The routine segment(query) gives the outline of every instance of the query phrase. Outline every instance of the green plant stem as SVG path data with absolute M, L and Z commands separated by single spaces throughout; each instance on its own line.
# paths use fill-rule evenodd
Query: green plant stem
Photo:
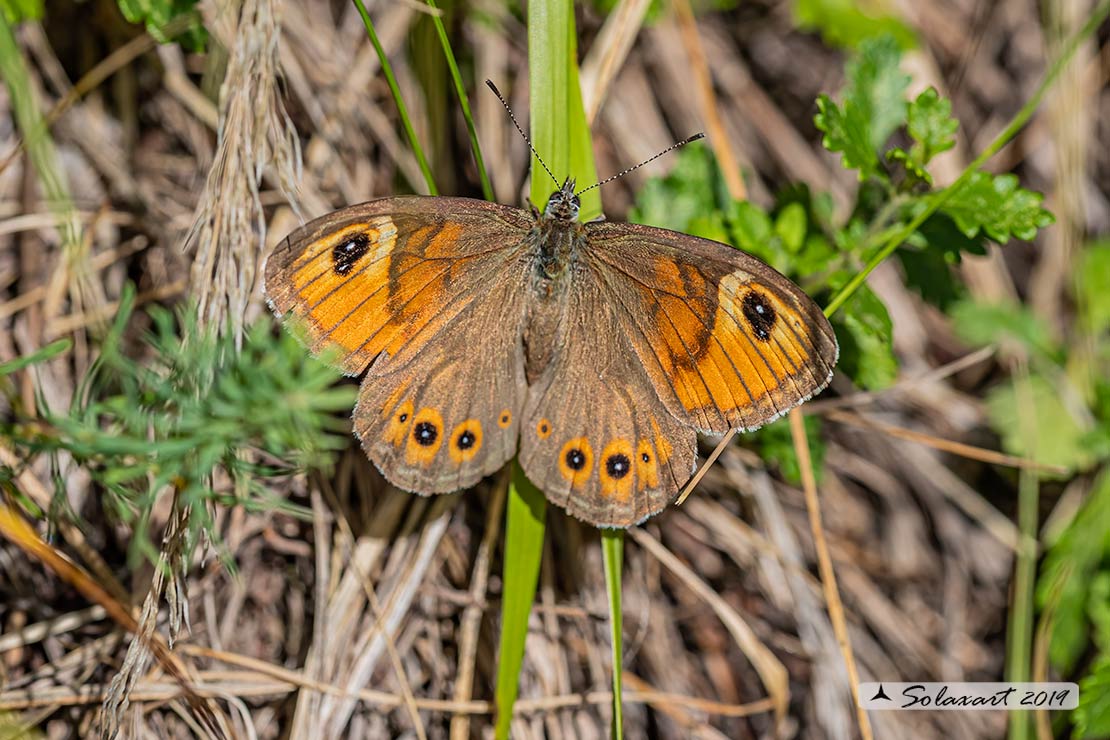
M 493 201 L 495 197 L 487 172 L 481 150 L 466 91 L 442 19 L 440 11 L 431 14 L 433 22 L 437 31 L 452 77 L 466 124 L 485 200 Z M 426 0 L 427 4 L 434 10 L 439 10 L 436 0 Z
M 1110 0 L 1104 0 L 1092 13 L 1085 24 L 1071 38 L 1049 68 L 1038 88 L 1007 126 L 960 175 L 952 184 L 928 198 L 926 207 L 904 227 L 893 235 L 876 255 L 837 293 L 824 310 L 825 316 L 830 316 L 842 307 L 872 272 L 903 243 L 980 169 L 982 165 L 1011 140 L 1033 115 L 1047 92 L 1054 84 L 1081 44 L 1094 33 L 1110 12 Z
M 1039 488 L 1035 471 L 1022 469 L 1019 476 L 1018 526 L 1021 539 L 1016 555 L 1013 593 L 1007 633 L 1006 679 L 1009 683 L 1030 681 L 1034 618 L 1033 614 L 1037 559 Z M 1015 368 L 1015 380 L 1018 397 L 1019 424 L 1025 446 L 1025 454 L 1036 460 L 1036 436 L 1033 394 L 1029 380 L 1028 365 L 1021 358 Z M 1009 712 L 1008 740 L 1026 740 L 1030 735 L 1030 713 L 1026 711 Z
M 429 194 L 438 195 L 434 179 L 421 146 L 417 138 L 390 64 L 386 54 L 378 38 L 372 21 L 364 5 L 362 0 L 353 0 L 362 18 L 369 38 L 375 49 L 392 94 L 408 139 L 421 171 L 425 179 Z
M 611 738 L 619 740 L 623 737 L 622 696 L 622 641 L 623 637 L 622 622 L 621 590 L 623 557 L 624 531 L 615 529 L 602 529 L 601 536 L 606 583 L 609 605 L 613 696 L 612 709 Z

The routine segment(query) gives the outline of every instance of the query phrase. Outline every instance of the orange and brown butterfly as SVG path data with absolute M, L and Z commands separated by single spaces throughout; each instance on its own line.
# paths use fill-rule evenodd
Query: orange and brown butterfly
M 586 522 L 603 527 L 629 527 L 666 508 L 694 472 L 697 433 L 759 428 L 820 391 L 829 382 L 839 353 L 835 335 L 822 312 L 799 287 L 759 260 L 725 244 L 643 225 L 578 221 L 579 200 L 569 179 L 552 195 L 543 213 L 465 198 L 412 196 L 384 198 L 348 207 L 312 221 L 287 237 L 267 260 L 264 290 L 274 310 L 303 322 L 312 353 L 328 353 L 348 375 L 364 374 L 353 425 L 367 455 L 393 484 L 424 495 L 470 487 L 518 455 L 525 474 L 553 503 Z

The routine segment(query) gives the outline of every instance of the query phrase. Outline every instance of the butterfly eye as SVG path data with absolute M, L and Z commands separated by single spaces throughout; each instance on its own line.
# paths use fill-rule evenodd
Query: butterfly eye
M 767 299 L 759 291 L 751 290 L 744 296 L 742 304 L 742 311 L 753 331 L 760 340 L 766 341 L 770 339 L 770 333 L 777 318 L 775 310 Z

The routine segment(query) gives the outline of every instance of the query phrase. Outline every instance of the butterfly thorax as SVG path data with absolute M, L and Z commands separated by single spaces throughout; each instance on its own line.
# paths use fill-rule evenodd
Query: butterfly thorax
M 539 278 L 559 282 L 572 266 L 576 250 L 585 239 L 582 226 L 578 221 L 580 202 L 574 191 L 575 181 L 568 178 L 550 197 L 542 215 L 538 216 L 532 235 L 538 249 Z M 547 290 L 558 290 L 558 285 L 550 285 Z
M 574 192 L 574 182 L 568 179 L 550 198 L 543 214 L 538 216 L 530 235 L 535 262 L 534 278 L 532 287 L 533 299 L 530 304 L 525 330 L 526 377 L 530 385 L 548 365 L 557 342 L 556 334 L 565 311 L 569 285 L 575 273 L 576 258 L 586 241 L 585 228 L 578 221 L 579 201 Z

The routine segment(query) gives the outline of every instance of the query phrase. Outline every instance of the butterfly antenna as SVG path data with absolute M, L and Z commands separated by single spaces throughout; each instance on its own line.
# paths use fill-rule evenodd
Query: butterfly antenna
M 506 110 L 517 130 L 527 144 L 532 153 L 553 181 L 557 187 L 561 186 L 559 182 L 537 152 L 528 136 L 523 130 L 516 118 L 511 108 L 506 100 L 491 80 L 487 79 L 486 84 L 498 98 Z
M 647 164 L 680 147 L 698 140 L 704 138 L 704 134 L 700 132 L 672 145 L 646 160 L 634 166 L 628 168 L 603 180 L 585 188 L 577 192 L 576 195 L 580 195 L 584 193 L 621 177 Z

